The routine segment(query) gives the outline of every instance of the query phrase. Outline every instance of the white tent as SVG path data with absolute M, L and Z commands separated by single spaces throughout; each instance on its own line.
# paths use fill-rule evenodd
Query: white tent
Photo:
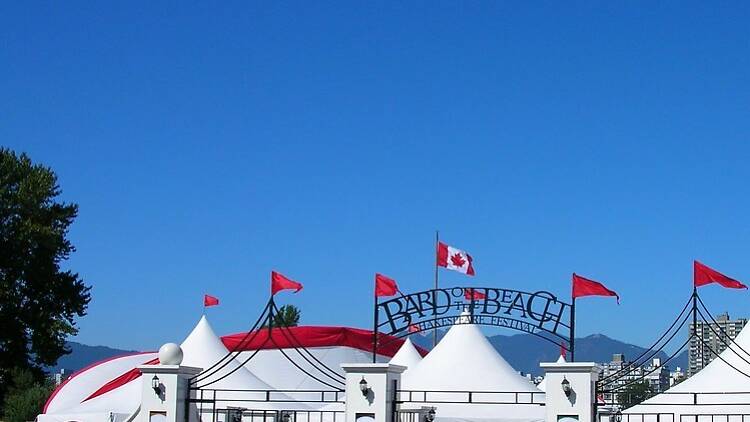
M 320 393 L 284 392 L 275 390 L 334 390 L 297 369 L 295 364 L 322 380 L 339 385 L 315 369 L 323 366 L 308 356 L 310 363 L 300 356 L 294 347 L 303 348 L 335 373 L 343 376 L 341 363 L 365 363 L 371 361 L 371 331 L 345 327 L 292 327 L 294 338 L 285 343 L 285 339 L 290 333 L 275 332 L 273 344 L 266 344 L 265 338 L 257 338 L 255 343 L 245 344 L 237 358 L 226 361 L 227 365 L 196 384 L 211 389 L 263 390 L 263 392 L 221 392 L 219 398 L 238 400 L 230 403 L 219 401 L 219 406 L 240 406 L 252 409 L 303 409 L 327 407 L 331 409 L 342 407 L 329 402 L 343 398 L 342 393 L 326 393 L 326 403 L 300 403 L 299 400 L 320 400 Z M 38 422 L 64 422 L 72 420 L 83 422 L 103 421 L 122 422 L 129 420 L 138 412 L 141 396 L 141 373 L 136 368 L 140 365 L 158 363 L 156 352 L 148 352 L 119 357 L 96 363 L 76 373 L 52 393 Z M 181 344 L 184 355 L 182 365 L 199 367 L 207 370 L 227 355 L 228 347 L 233 349 L 246 337 L 246 333 L 218 337 L 204 316 Z M 392 340 L 380 352 L 384 354 L 377 356 L 378 361 L 386 361 L 395 354 L 401 342 Z M 289 400 L 289 402 L 265 402 L 265 390 L 270 390 L 271 400 Z M 283 353 L 295 360 L 293 365 Z M 245 362 L 256 351 L 254 358 Z M 250 402 L 243 401 L 248 399 L 259 400 Z
M 543 393 L 511 367 L 489 342 L 476 325 L 470 324 L 469 314 L 464 312 L 461 317 L 460 324 L 452 326 L 446 335 L 424 359 L 410 370 L 403 383 L 405 391 L 410 389 L 412 402 L 408 405 L 418 407 L 424 405 L 436 406 L 436 418 L 443 420 L 471 419 L 476 420 L 521 421 L 540 420 L 544 419 Z M 471 391 L 472 403 L 437 403 L 446 401 L 457 402 L 467 402 Z M 486 402 L 499 402 L 508 404 L 487 404 Z M 409 399 L 408 392 L 402 399 Z M 519 404 L 514 404 L 517 396 Z
M 287 390 L 329 390 L 340 385 L 336 380 L 343 379 L 334 375 L 345 376 L 340 363 L 364 363 L 371 362 L 371 353 L 356 348 L 344 346 L 329 346 L 327 347 L 311 347 L 306 349 L 315 359 L 302 350 L 298 351 L 293 348 L 271 349 L 257 351 L 253 350 L 242 351 L 239 355 L 238 360 L 243 362 L 255 352 L 255 356 L 244 364 L 249 371 L 255 374 L 276 389 Z M 295 366 L 296 364 L 313 376 L 310 376 Z M 378 355 L 378 361 L 388 359 Z M 294 360 L 293 364 L 289 359 Z M 314 360 L 320 361 L 323 365 Z M 300 353 L 304 354 L 304 358 Z M 328 369 L 324 368 L 324 364 Z
M 750 355 L 740 349 L 750 352 L 750 326 L 745 326 L 733 342 L 727 349 L 696 374 L 666 391 L 622 412 L 625 413 L 671 413 L 676 415 L 685 414 L 750 414 L 750 359 Z M 679 416 L 675 416 L 675 420 L 679 420 Z
M 212 329 L 204 315 L 190 334 L 181 345 L 184 355 L 182 365 L 203 368 L 205 373 L 197 376 L 198 381 L 195 385 L 205 390 L 273 390 L 274 388 L 249 371 L 232 355 L 227 358 L 229 352 L 221 340 Z M 277 403 L 258 401 L 264 399 L 265 391 L 252 392 L 244 391 L 220 391 L 217 396 L 217 406 L 241 406 L 261 410 L 279 408 Z M 294 400 L 286 394 L 275 392 L 271 398 L 275 400 Z M 286 408 L 309 408 L 309 405 L 295 404 Z M 222 362 L 214 370 L 209 369 L 220 361 Z
M 404 384 L 410 370 L 418 365 L 423 359 L 421 354 L 417 350 L 409 338 L 406 339 L 406 340 L 398 351 L 390 361 L 390 363 L 407 367 L 407 368 L 402 374 L 402 384 Z
M 39 415 L 39 422 L 58 422 L 74 420 L 84 422 L 110 420 L 114 422 L 128 421 L 139 411 L 141 388 L 140 372 L 135 369 L 139 365 L 153 363 L 157 353 L 142 353 L 103 361 L 81 370 L 55 390 L 45 406 L 44 413 Z M 184 356 L 182 365 L 207 369 L 227 355 L 228 351 L 208 322 L 204 315 L 181 345 Z M 198 384 L 210 389 L 243 389 L 272 390 L 275 389 L 244 368 L 236 359 L 228 359 L 225 366 Z M 227 402 L 219 401 L 217 405 L 241 405 L 255 409 L 277 409 L 277 404 L 260 401 L 244 402 Z M 220 398 L 237 400 L 260 399 L 264 398 L 264 393 L 226 392 Z M 285 403 L 285 408 L 294 409 L 309 409 L 305 403 Z M 293 401 L 290 397 L 281 393 L 273 393 L 273 399 Z
M 106 360 L 90 366 L 76 373 L 56 389 L 48 400 L 43 413 L 38 418 L 39 422 L 60 422 L 72 420 L 84 422 L 110 420 L 110 414 L 113 421 L 123 421 L 138 410 L 140 394 L 140 384 L 132 383 L 108 394 L 106 399 L 98 398 L 86 399 L 106 382 L 128 372 L 137 366 L 156 359 L 156 353 L 139 353 Z

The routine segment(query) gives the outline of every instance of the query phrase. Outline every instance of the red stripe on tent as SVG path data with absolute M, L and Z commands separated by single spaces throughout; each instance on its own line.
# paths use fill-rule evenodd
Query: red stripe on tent
M 346 346 L 369 352 L 372 347 L 372 331 L 368 330 L 345 327 L 303 326 L 287 328 L 290 332 L 285 333 L 278 329 L 272 329 L 271 339 L 275 345 L 270 342 L 263 344 L 268 337 L 268 330 L 264 329 L 256 336 L 252 342 L 244 346 L 241 351 L 268 349 L 300 347 L 323 347 Z M 116 389 L 140 377 L 141 373 L 137 368 L 133 368 L 106 383 L 82 401 L 87 401 Z M 380 344 L 377 353 L 383 356 L 393 357 L 405 341 L 386 334 L 380 334 Z M 239 345 L 247 333 L 238 333 L 221 337 L 222 342 L 230 350 Z M 110 359 L 95 363 L 71 376 L 71 378 L 87 370 L 115 359 Z M 65 384 L 61 384 L 53 393 L 45 406 L 45 411 L 55 394 Z M 427 350 L 415 345 L 418 352 L 423 356 L 427 355 Z M 153 359 L 144 364 L 150 365 L 157 364 L 159 359 Z
M 305 326 L 287 328 L 288 332 L 285 333 L 278 329 L 272 329 L 271 341 L 267 342 L 268 336 L 268 329 L 262 330 L 258 335 L 254 336 L 253 341 L 244 346 L 239 350 L 246 351 L 251 350 L 302 347 L 319 347 L 346 346 L 370 352 L 372 348 L 372 331 L 368 330 L 345 327 Z M 389 357 L 393 357 L 405 340 L 381 333 L 377 354 Z M 222 337 L 222 341 L 229 350 L 237 348 L 247 333 L 238 333 Z M 425 356 L 428 351 L 415 345 L 420 355 Z
M 138 378 L 142 375 L 141 370 L 134 368 L 108 382 L 82 401 L 82 403 L 97 397 L 128 383 Z M 144 363 L 143 365 L 155 365 L 159 363 L 159 359 L 156 358 Z
M 117 359 L 139 355 L 155 353 L 157 352 L 138 352 L 134 353 L 120 355 L 111 357 L 100 361 L 95 362 L 87 366 L 80 370 L 75 372 L 58 386 L 53 391 L 47 400 L 43 408 L 42 413 L 46 413 L 48 407 L 54 398 L 64 386 L 74 378 L 95 367 Z

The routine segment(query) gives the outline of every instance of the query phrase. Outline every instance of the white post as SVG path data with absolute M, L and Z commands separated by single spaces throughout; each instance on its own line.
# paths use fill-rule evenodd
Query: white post
M 178 345 L 169 342 L 159 349 L 159 365 L 141 365 L 137 367 L 141 374 L 141 404 L 140 411 L 135 422 L 188 422 L 187 418 L 189 391 L 189 379 L 201 372 L 201 368 L 184 366 L 180 365 L 183 356 L 182 351 Z M 195 420 L 194 416 L 191 420 Z
M 598 378 L 598 370 L 594 362 L 571 362 L 559 361 L 555 363 L 541 363 L 540 365 L 545 371 L 545 399 L 546 417 L 545 422 L 595 422 L 594 405 L 596 399 L 595 384 Z
M 189 378 L 201 372 L 201 368 L 190 367 L 175 365 L 143 365 L 138 367 L 142 374 L 142 396 L 140 416 L 140 422 L 187 422 L 186 415 L 186 406 L 189 392 L 188 383 Z M 154 377 L 158 378 L 158 392 L 153 388 L 152 384 Z
M 345 394 L 346 398 L 346 422 L 393 422 L 394 406 L 393 398 L 396 390 L 400 388 L 401 373 L 405 370 L 405 366 L 396 365 L 385 363 L 375 363 L 373 364 L 345 364 L 341 365 L 346 374 Z M 366 392 L 361 391 L 366 382 Z

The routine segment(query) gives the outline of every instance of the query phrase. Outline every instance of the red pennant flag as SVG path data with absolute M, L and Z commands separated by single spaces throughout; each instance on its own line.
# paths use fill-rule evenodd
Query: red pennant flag
M 464 291 L 464 295 L 466 300 L 478 300 L 485 299 L 486 295 L 472 288 L 465 288 Z
M 438 242 L 437 255 L 437 265 L 445 268 L 463 273 L 470 276 L 474 276 L 475 272 L 472 264 L 473 260 L 469 254 L 462 250 L 453 247 L 441 242 Z
M 395 280 L 381 274 L 376 273 L 375 278 L 375 296 L 378 297 L 388 296 L 392 296 L 396 295 L 399 291 L 398 287 Z
M 726 288 L 747 289 L 748 287 L 739 281 L 726 276 L 695 260 L 694 263 L 694 285 L 697 287 L 712 283 L 717 283 Z
M 204 307 L 209 307 L 219 305 L 219 299 L 213 296 L 206 294 L 204 294 Z
M 577 275 L 578 274 L 573 273 L 572 278 L 572 297 L 574 298 L 585 296 L 613 296 L 617 298 L 617 302 L 619 305 L 619 297 L 616 292 L 610 290 L 600 283 Z
M 271 276 L 271 292 L 273 296 L 278 292 L 282 290 L 295 290 L 295 294 L 304 288 L 302 284 L 292 280 L 279 273 L 272 271 Z

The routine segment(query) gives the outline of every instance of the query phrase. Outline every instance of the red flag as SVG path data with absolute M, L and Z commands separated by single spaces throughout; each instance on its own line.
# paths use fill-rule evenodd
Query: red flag
M 600 283 L 577 275 L 578 274 L 573 273 L 572 278 L 572 297 L 574 298 L 585 296 L 614 296 L 617 298 L 617 302 L 619 305 L 619 297 L 616 292 L 610 290 Z
M 469 254 L 462 250 L 453 247 L 441 242 L 438 242 L 437 255 L 437 265 L 445 268 L 463 273 L 470 276 L 474 276 L 475 272 L 472 263 L 473 259 Z
M 207 307 L 219 305 L 219 299 L 213 296 L 206 294 L 204 294 L 204 307 Z
M 282 290 L 295 290 L 294 294 L 298 292 L 304 288 L 302 284 L 292 280 L 279 273 L 272 271 L 271 276 L 271 292 L 273 296 L 278 292 Z
M 695 260 L 694 263 L 694 285 L 697 287 L 712 283 L 717 283 L 726 288 L 747 289 L 748 287 L 741 282 L 724 275 Z
M 375 278 L 375 297 L 388 296 L 392 296 L 396 295 L 399 290 L 395 280 L 381 274 L 376 273 Z
M 567 352 L 567 348 L 564 342 L 561 342 L 560 345 L 560 355 L 564 358 L 566 358 Z
M 486 295 L 472 288 L 465 288 L 464 291 L 464 295 L 466 300 L 478 300 L 485 299 Z

